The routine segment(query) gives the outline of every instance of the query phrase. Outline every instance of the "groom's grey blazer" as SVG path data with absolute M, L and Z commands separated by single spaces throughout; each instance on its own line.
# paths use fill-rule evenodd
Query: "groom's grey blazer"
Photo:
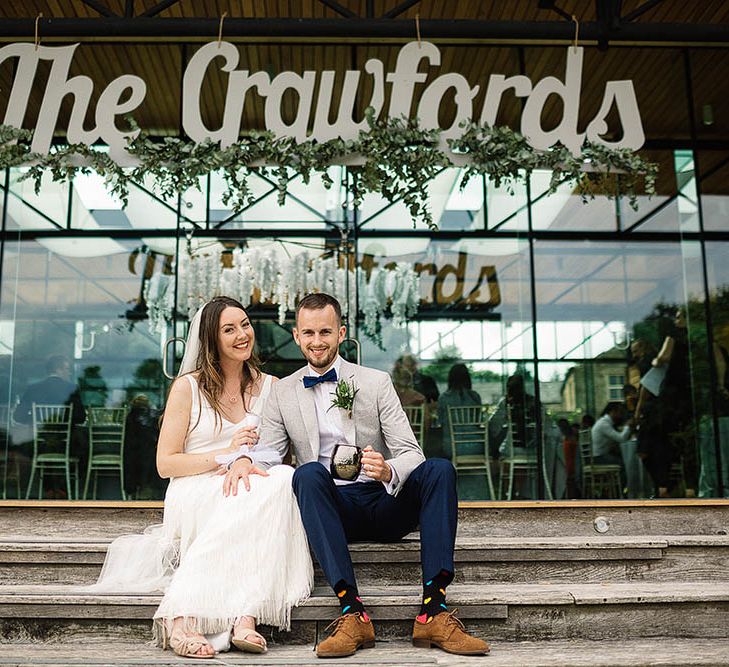
M 341 410 L 342 424 L 347 442 L 363 448 L 369 445 L 384 456 L 398 479 L 392 493 L 396 495 L 412 471 L 426 459 L 417 441 L 388 374 L 384 372 L 350 363 L 342 359 L 339 376 L 358 389 L 354 402 L 351 420 L 345 410 Z M 296 458 L 297 466 L 316 461 L 319 455 L 319 431 L 313 390 L 304 388 L 303 377 L 308 374 L 308 365 L 289 376 L 273 384 L 262 415 L 259 441 L 262 446 L 277 451 L 282 460 L 290 445 Z M 261 467 L 270 467 L 275 461 L 255 462 Z M 336 385 L 331 384 L 333 392 Z

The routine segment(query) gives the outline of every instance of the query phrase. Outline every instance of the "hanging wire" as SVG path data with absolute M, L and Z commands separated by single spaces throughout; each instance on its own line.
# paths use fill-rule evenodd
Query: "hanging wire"
M 40 45 L 39 24 L 39 20 L 43 17 L 43 13 L 41 11 L 35 19 L 35 24 L 34 47 L 37 52 Z
M 221 47 L 222 40 L 223 26 L 224 20 L 228 14 L 228 12 L 224 11 L 221 16 L 220 19 L 219 23 L 218 42 L 218 49 L 222 48 Z

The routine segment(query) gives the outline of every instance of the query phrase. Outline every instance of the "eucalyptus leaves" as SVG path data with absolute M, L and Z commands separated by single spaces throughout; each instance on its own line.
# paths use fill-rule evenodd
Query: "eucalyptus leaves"
M 54 180 L 66 180 L 78 173 L 98 172 L 104 179 L 108 190 L 126 205 L 130 184 L 151 176 L 162 196 L 171 197 L 200 186 L 200 178 L 218 171 L 224 180 L 223 204 L 238 211 L 255 201 L 248 181 L 252 174 L 264 175 L 276 181 L 280 205 L 285 202 L 289 180 L 299 175 L 308 184 L 313 173 L 320 173 L 326 187 L 332 186 L 326 168 L 355 158 L 357 165 L 349 168 L 354 206 L 359 205 L 367 193 L 379 193 L 390 202 L 404 201 L 415 224 L 420 221 L 436 229 L 429 207 L 428 182 L 443 169 L 456 165 L 465 167 L 461 188 L 473 177 L 487 174 L 497 185 L 525 181 L 536 168 L 552 170 L 550 192 L 563 183 L 571 183 L 583 198 L 593 197 L 596 190 L 614 192 L 602 182 L 620 172 L 620 191 L 635 209 L 638 193 L 654 194 L 657 168 L 628 149 L 611 149 L 586 141 L 579 159 L 561 144 L 538 152 L 520 134 L 508 128 L 467 124 L 461 137 L 442 141 L 440 130 L 420 129 L 416 120 L 401 118 L 378 120 L 368 108 L 368 127 L 354 140 L 305 141 L 298 143 L 293 138 L 276 138 L 272 132 L 250 132 L 225 149 L 209 139 L 199 143 L 169 136 L 158 142 L 141 133 L 129 143 L 127 151 L 138 164 L 123 169 L 104 152 L 82 144 L 55 146 L 46 155 L 30 151 L 31 131 L 0 125 L 0 168 L 30 166 L 22 178 L 31 178 L 39 192 L 43 175 L 49 172 Z M 583 170 L 589 160 L 590 171 Z

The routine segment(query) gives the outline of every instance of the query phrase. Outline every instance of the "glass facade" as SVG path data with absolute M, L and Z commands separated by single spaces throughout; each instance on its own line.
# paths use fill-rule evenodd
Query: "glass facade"
M 361 272 L 403 261 L 420 273 L 420 304 L 416 316 L 399 328 L 386 319 L 377 337 L 364 334 L 362 303 L 350 303 L 349 333 L 360 341 L 361 363 L 390 372 L 404 406 L 424 406 L 415 430 L 427 455 L 452 459 L 486 450 L 489 462 L 474 474 L 458 474 L 461 500 L 691 497 L 729 496 L 729 206 L 726 189 L 729 152 L 706 148 L 705 109 L 686 91 L 702 91 L 699 72 L 710 54 L 668 49 L 616 49 L 606 55 L 587 50 L 585 66 L 606 79 L 630 78 L 630 58 L 652 59 L 662 73 L 660 94 L 671 102 L 648 101 L 656 82 L 634 82 L 648 140 L 643 155 L 661 165 L 657 196 L 638 198 L 636 211 L 620 196 L 620 174 L 614 178 L 614 189 L 585 202 L 566 185 L 548 195 L 549 173 L 537 172 L 510 193 L 485 177 L 461 187 L 462 170 L 446 169 L 430 182 L 429 201 L 438 230 L 414 229 L 406 207 L 371 194 L 354 210 L 347 194 L 347 167 L 331 167 L 332 189 L 315 178 L 308 184 L 291 181 L 285 205 L 278 205 L 276 184 L 261 175 L 250 182 L 257 201 L 244 210 L 230 210 L 222 201 L 222 179 L 215 173 L 172 201 L 158 195 L 152 182 L 136 183 L 125 209 L 94 175 L 77 177 L 71 184 L 44 180 L 38 194 L 19 168 L 2 174 L 2 244 L 0 268 L 0 394 L 2 490 L 3 498 L 67 498 L 65 470 L 31 478 L 34 454 L 33 404 L 63 402 L 74 406 L 68 445 L 60 455 L 69 457 L 72 495 L 98 499 L 160 499 L 166 485 L 156 476 L 154 459 L 159 416 L 182 349 L 168 341 L 186 335 L 186 314 L 175 312 L 165 331 L 150 330 L 144 290 L 161 275 L 175 290 L 179 255 L 220 245 L 224 264 L 233 250 L 268 249 L 287 259 L 305 250 L 310 257 L 335 255 Z M 91 407 L 126 407 L 123 484 L 116 472 L 87 485 L 86 465 L 91 444 L 87 414 Z M 291 339 L 292 313 L 279 325 L 276 306 L 263 302 L 250 307 L 266 371 L 283 376 L 301 365 L 301 355 Z M 531 48 L 490 49 L 496 72 L 563 75 L 563 49 L 555 49 L 555 59 L 535 58 Z M 461 442 L 453 407 L 480 405 L 484 443 Z M 623 441 L 607 445 L 597 421 L 618 429 Z M 580 121 L 589 119 L 601 100 L 586 93 Z M 514 99 L 505 99 L 502 122 L 514 122 Z M 469 48 L 446 47 L 467 64 Z M 530 70 L 544 62 L 554 64 L 554 72 Z

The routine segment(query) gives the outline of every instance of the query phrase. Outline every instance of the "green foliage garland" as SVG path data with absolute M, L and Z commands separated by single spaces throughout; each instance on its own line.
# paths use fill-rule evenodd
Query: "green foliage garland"
M 275 180 L 280 205 L 285 202 L 289 180 L 298 175 L 307 184 L 314 172 L 320 173 L 325 186 L 332 187 L 326 168 L 357 155 L 362 163 L 350 168 L 354 204 L 359 205 L 367 193 L 379 193 L 391 203 L 403 200 L 414 222 L 422 221 L 431 229 L 437 228 L 428 206 L 428 183 L 442 170 L 454 164 L 448 153 L 439 147 L 440 130 L 419 128 L 416 120 L 401 118 L 376 120 L 372 109 L 367 110 L 368 129 L 361 131 L 357 139 L 296 142 L 291 138 L 278 138 L 268 131 L 250 131 L 236 143 L 224 148 L 209 139 L 199 143 L 170 136 L 158 142 L 141 133 L 129 143 L 128 152 L 139 162 L 135 167 L 122 168 L 104 152 L 82 144 L 54 146 L 48 154 L 33 153 L 29 147 L 33 132 L 0 124 L 0 168 L 30 166 L 21 179 L 33 179 L 36 192 L 40 190 L 42 177 L 49 172 L 56 181 L 70 180 L 75 174 L 96 172 L 102 176 L 109 191 L 127 205 L 130 184 L 152 175 L 162 196 L 173 197 L 191 188 L 200 188 L 200 178 L 219 171 L 225 183 L 223 203 L 234 211 L 250 205 L 255 198 L 248 181 L 253 173 Z M 463 187 L 471 177 L 487 174 L 499 186 L 503 184 L 513 193 L 513 183 L 526 180 L 535 169 L 551 169 L 550 193 L 563 183 L 571 183 L 584 198 L 593 197 L 595 192 L 614 192 L 609 181 L 616 172 L 620 174 L 620 194 L 628 197 L 632 207 L 637 209 L 637 196 L 642 192 L 650 196 L 655 193 L 657 166 L 644 160 L 630 150 L 620 150 L 586 142 L 581 158 L 575 158 L 565 147 L 558 145 L 544 151 L 536 151 L 522 135 L 506 127 L 491 127 L 465 123 L 463 136 L 446 142 L 455 155 L 461 154 L 465 157 Z M 590 172 L 583 169 L 589 160 Z

